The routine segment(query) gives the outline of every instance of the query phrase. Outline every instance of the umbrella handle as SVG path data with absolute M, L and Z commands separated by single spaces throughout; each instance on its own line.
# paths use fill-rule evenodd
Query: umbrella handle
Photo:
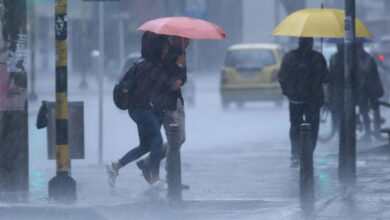
M 323 37 L 321 37 L 321 48 L 320 49 L 322 54 L 323 50 Z M 324 3 L 321 3 L 321 9 L 324 9 Z
M 182 38 L 182 45 L 181 50 L 181 54 L 184 55 L 184 49 L 185 51 L 184 47 L 185 41 L 184 43 L 184 38 Z

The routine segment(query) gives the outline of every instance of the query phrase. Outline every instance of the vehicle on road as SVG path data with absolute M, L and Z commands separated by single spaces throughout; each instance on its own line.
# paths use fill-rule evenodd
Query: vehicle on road
M 277 77 L 284 52 L 281 46 L 277 44 L 272 44 L 252 43 L 250 44 L 236 44 L 228 48 L 224 65 L 221 72 L 220 81 L 220 91 L 222 106 L 224 108 L 228 108 L 230 103 L 234 103 L 240 108 L 244 106 L 245 102 L 262 101 L 274 101 L 279 107 L 282 103 L 284 98 Z

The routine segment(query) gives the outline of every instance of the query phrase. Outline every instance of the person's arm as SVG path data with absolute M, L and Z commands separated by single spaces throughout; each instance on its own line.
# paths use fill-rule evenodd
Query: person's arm
M 155 75 L 155 79 L 160 91 L 166 93 L 164 92 L 172 91 L 176 91 L 183 85 L 183 81 L 177 75 L 177 73 L 172 72 L 173 70 L 163 63 L 159 63 L 154 69 Z
M 284 55 L 278 75 L 278 80 L 282 87 L 285 82 L 286 77 L 288 73 L 288 69 L 290 68 L 289 66 L 289 62 L 288 60 L 289 54 L 285 54 L 287 55 Z
M 182 85 L 184 85 L 186 83 L 187 79 L 187 69 L 185 63 L 184 66 L 180 67 L 178 65 L 174 65 L 170 70 L 170 71 L 176 78 L 181 80 L 182 81 Z

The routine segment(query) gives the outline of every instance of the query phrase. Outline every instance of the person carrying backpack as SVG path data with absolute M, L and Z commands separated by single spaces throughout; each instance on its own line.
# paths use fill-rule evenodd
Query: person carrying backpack
M 168 42 L 168 52 L 165 58 L 159 67 L 160 74 L 157 77 L 159 82 L 167 82 L 168 85 L 160 84 L 160 86 L 156 86 L 156 91 L 152 102 L 156 105 L 160 106 L 163 113 L 162 118 L 163 125 L 167 138 L 170 135 L 178 135 L 179 142 L 178 147 L 180 148 L 185 141 L 185 123 L 184 100 L 181 91 L 181 87 L 186 83 L 187 77 L 185 54 L 185 49 L 189 43 L 189 39 L 175 36 L 170 36 Z M 150 156 L 136 162 L 137 166 L 141 170 L 146 182 L 151 183 L 151 175 Z M 177 124 L 179 129 L 178 134 L 170 134 L 169 129 L 169 124 Z M 169 147 L 169 143 L 163 143 L 163 150 L 162 159 L 165 158 Z M 168 86 L 167 89 L 163 87 Z
M 128 152 L 116 162 L 111 163 L 106 166 L 109 184 L 113 187 L 120 168 L 150 152 L 151 176 L 151 184 L 164 184 L 160 181 L 159 174 L 160 161 L 162 156 L 162 147 L 163 141 L 161 133 L 161 116 L 160 107 L 152 104 L 152 95 L 159 83 L 157 77 L 159 73 L 158 68 L 158 64 L 161 60 L 166 52 L 167 46 L 167 36 L 163 35 L 158 35 L 151 32 L 144 32 L 142 39 L 142 45 L 141 54 L 144 61 L 140 62 L 136 65 L 136 70 L 131 79 L 131 83 L 128 99 L 128 112 L 131 118 L 137 125 L 140 144 Z
M 299 40 L 299 45 L 298 49 L 288 52 L 283 58 L 280 71 L 278 75 L 278 79 L 282 89 L 282 93 L 289 98 L 290 126 L 291 156 L 292 163 L 291 166 L 294 167 L 299 164 L 299 141 L 300 125 L 305 122 L 311 124 L 312 131 L 311 135 L 313 143 L 313 151 L 314 151 L 318 135 L 319 127 L 320 108 L 324 103 L 324 94 L 323 85 L 327 80 L 328 76 L 328 72 L 325 58 L 322 54 L 313 50 L 313 38 L 300 37 Z

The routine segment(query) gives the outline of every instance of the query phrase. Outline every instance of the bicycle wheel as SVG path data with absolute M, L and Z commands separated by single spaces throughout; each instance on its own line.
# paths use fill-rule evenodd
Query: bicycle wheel
M 330 140 L 334 136 L 335 132 L 335 127 L 333 122 L 333 118 L 331 110 L 329 106 L 326 105 L 322 107 L 320 113 L 320 124 L 319 129 L 318 140 L 322 142 L 326 142 Z

